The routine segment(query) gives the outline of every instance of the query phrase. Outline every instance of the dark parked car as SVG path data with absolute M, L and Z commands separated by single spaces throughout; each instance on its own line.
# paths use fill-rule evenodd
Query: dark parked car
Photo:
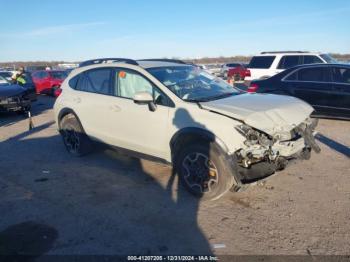
M 247 90 L 249 92 L 280 94 L 293 96 L 297 97 L 311 104 L 315 109 L 314 116 L 348 119 L 350 119 L 350 65 L 342 64 L 311 64 L 309 65 L 302 65 L 288 69 L 274 76 L 264 80 L 260 80 L 252 81 Z
M 7 112 L 14 111 L 25 112 L 29 110 L 31 106 L 31 102 L 30 97 L 28 91 L 25 87 L 15 84 L 13 84 L 9 82 L 4 78 L 0 76 L 0 112 Z

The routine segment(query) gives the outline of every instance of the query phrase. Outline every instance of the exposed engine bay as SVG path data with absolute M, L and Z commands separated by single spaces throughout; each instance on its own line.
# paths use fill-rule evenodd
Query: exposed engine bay
M 314 131 L 318 121 L 315 119 L 308 118 L 298 126 L 288 132 L 280 132 L 272 136 L 244 124 L 236 127 L 237 131 L 247 138 L 244 143 L 246 147 L 236 152 L 236 156 L 240 175 L 242 176 L 241 180 L 246 181 L 257 179 L 261 177 L 270 175 L 276 171 L 284 169 L 289 161 L 295 159 L 310 159 L 311 149 L 318 153 L 320 152 L 320 148 L 316 143 L 314 137 Z

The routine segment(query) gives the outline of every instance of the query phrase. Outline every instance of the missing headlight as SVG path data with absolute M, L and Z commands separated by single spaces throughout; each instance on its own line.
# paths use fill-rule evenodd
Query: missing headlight
M 245 125 L 241 125 L 234 128 L 241 134 L 247 138 L 247 140 L 243 143 L 248 146 L 259 144 L 267 147 L 273 144 L 273 141 L 265 134 L 257 130 L 256 130 L 249 126 Z

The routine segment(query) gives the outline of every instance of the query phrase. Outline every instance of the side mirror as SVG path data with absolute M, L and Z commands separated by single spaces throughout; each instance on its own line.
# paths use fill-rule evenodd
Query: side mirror
M 133 98 L 134 103 L 139 104 L 148 104 L 149 106 L 149 110 L 153 112 L 156 110 L 156 106 L 153 100 L 153 98 L 151 94 L 147 92 L 141 91 L 143 92 L 139 92 L 135 93 L 134 97 Z

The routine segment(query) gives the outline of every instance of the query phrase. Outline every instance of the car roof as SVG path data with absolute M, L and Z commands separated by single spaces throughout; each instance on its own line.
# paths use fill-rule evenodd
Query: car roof
M 350 68 L 350 66 L 349 64 L 337 63 L 316 63 L 312 64 L 308 64 L 298 65 L 294 67 L 289 68 L 286 70 L 291 70 L 300 68 L 304 68 L 319 67 L 332 67 L 336 66 L 337 67 L 341 66 L 342 67 L 346 67 Z
M 350 69 L 350 65 L 348 64 L 334 63 L 330 64 L 324 63 L 316 63 L 312 64 L 308 64 L 298 65 L 287 69 L 275 75 L 268 79 L 278 78 L 276 79 L 282 78 L 296 70 L 305 68 L 322 67 L 346 67 Z M 261 81 L 261 80 L 253 80 L 256 81 Z
M 183 64 L 171 62 L 155 61 L 149 61 L 143 60 L 145 61 L 139 60 L 136 62 L 138 63 L 140 67 L 147 69 L 151 68 L 164 67 L 180 67 L 187 66 L 191 66 L 193 65 L 187 64 Z
M 287 56 L 296 55 L 300 56 L 315 55 L 320 55 L 324 53 L 316 52 L 300 52 L 296 51 L 294 52 L 263 52 L 259 54 L 254 55 L 254 57 L 267 56 L 282 56 L 289 55 Z
M 143 59 L 135 60 L 127 58 L 96 58 L 98 59 L 93 59 L 84 61 L 80 63 L 78 68 L 87 67 L 92 68 L 97 67 L 112 66 L 118 64 L 119 67 L 121 64 L 125 64 L 129 65 L 138 66 L 145 69 L 151 68 L 164 67 L 172 67 L 191 66 L 195 66 L 194 64 L 182 61 L 183 60 L 175 59 L 159 58 L 147 59 Z

